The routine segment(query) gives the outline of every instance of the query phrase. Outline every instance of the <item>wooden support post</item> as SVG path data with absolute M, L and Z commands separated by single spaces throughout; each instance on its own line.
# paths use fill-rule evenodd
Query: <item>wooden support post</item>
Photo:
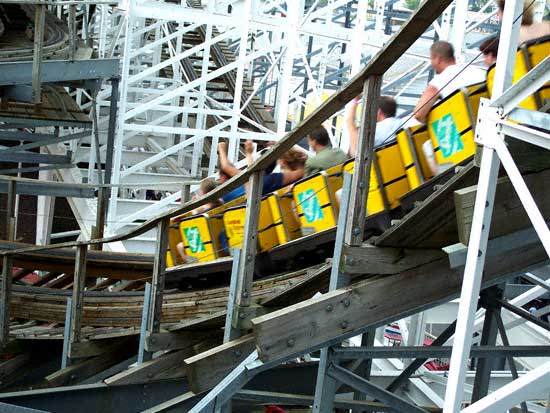
M 244 232 L 242 249 L 238 263 L 238 270 L 237 274 L 234 315 L 233 316 L 234 327 L 238 328 L 242 330 L 244 326 L 243 322 L 247 322 L 247 313 L 251 305 L 251 297 L 255 258 L 257 247 L 258 227 L 263 181 L 263 170 L 255 173 L 251 176 L 248 186 L 246 217 Z
M 241 255 L 241 250 L 236 248 L 233 253 L 233 263 L 230 282 L 228 299 L 223 342 L 226 343 L 239 337 L 240 337 L 240 332 L 237 328 L 233 327 L 236 323 L 236 320 L 233 320 L 235 305 L 235 303 L 237 284 L 239 263 Z
M 349 284 L 349 279 L 347 275 L 340 272 L 340 263 L 343 251 L 346 226 L 348 218 L 348 208 L 350 204 L 352 178 L 347 172 L 344 176 L 344 180 L 339 212 L 337 231 L 329 286 L 329 290 L 333 291 L 344 286 Z M 334 398 L 337 388 L 336 380 L 332 377 L 328 376 L 327 372 L 331 362 L 331 352 L 330 348 L 322 348 L 321 353 L 317 376 L 313 410 L 314 413 L 327 413 L 332 412 L 334 404 Z M 327 313 L 331 313 L 333 309 L 332 306 L 324 308 Z M 293 341 L 287 345 L 295 345 Z
M 32 80 L 33 102 L 38 105 L 41 101 L 41 69 L 43 45 L 45 22 L 45 10 L 46 6 L 37 4 L 35 11 L 35 23 L 34 44 L 33 57 Z
M 374 145 L 378 104 L 380 92 L 382 77 L 378 75 L 371 75 L 367 79 L 364 85 L 363 92 L 363 104 L 361 114 L 361 123 L 354 168 L 354 172 L 351 187 L 350 209 L 349 212 L 350 217 L 346 224 L 345 244 L 352 246 L 359 246 L 363 241 L 366 205 L 368 198 L 372 159 L 374 152 Z
M 162 305 L 165 282 L 166 256 L 168 241 L 168 234 L 170 223 L 170 218 L 164 218 L 159 223 L 157 227 L 157 238 L 152 283 L 150 309 L 149 319 L 147 329 L 148 334 L 160 332 L 160 327 L 162 311 Z
M 86 278 L 86 261 L 88 249 L 88 245 L 79 245 L 77 248 L 75 260 L 75 267 L 73 285 L 73 290 L 71 308 L 68 352 L 69 363 L 72 356 L 71 352 L 71 348 L 73 344 L 80 341 L 81 327 L 81 322 L 83 314 L 84 300 L 84 289 Z
M 6 255 L 3 257 L 2 272 L 2 279 L 0 301 L 0 343 L 2 347 L 8 344 L 9 338 L 9 319 L 12 283 L 13 259 L 12 255 Z M 6 239 L 9 241 L 13 241 L 15 237 L 15 211 L 16 189 L 16 181 L 9 181 L 8 188 L 7 204 L 6 208 L 7 212 L 6 217 Z
M 349 285 L 349 275 L 342 272 L 340 266 L 344 244 L 351 246 L 361 246 L 363 239 L 366 206 L 369 190 L 371 161 L 373 157 L 377 110 L 382 76 L 369 76 L 365 82 L 363 91 L 364 101 L 361 116 L 361 124 L 354 169 L 354 173 L 350 183 L 345 183 L 340 210 L 334 253 L 334 259 L 329 290 L 334 290 Z M 334 398 L 337 387 L 337 383 L 334 377 L 330 377 L 327 372 L 332 363 L 330 359 L 330 349 L 322 349 L 317 378 L 313 413 L 327 413 L 332 412 L 334 405 Z

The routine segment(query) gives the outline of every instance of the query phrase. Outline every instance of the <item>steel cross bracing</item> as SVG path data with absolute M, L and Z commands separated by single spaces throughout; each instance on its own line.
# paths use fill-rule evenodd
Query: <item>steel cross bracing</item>
M 123 2 L 117 9 L 106 4 L 99 4 L 91 16 L 81 5 L 76 11 L 82 26 L 77 31 L 96 47 L 100 56 L 123 56 L 120 112 L 114 158 L 113 182 L 122 184 L 138 180 L 150 180 L 152 185 L 159 176 L 173 176 L 174 180 L 190 181 L 214 173 L 216 166 L 216 144 L 221 137 L 231 139 L 230 155 L 236 160 L 238 144 L 243 139 L 274 140 L 284 132 L 287 117 L 291 116 L 294 125 L 349 77 L 352 57 L 362 55 L 361 62 L 366 62 L 382 45 L 396 27 L 391 19 L 408 14 L 397 10 L 394 1 L 376 1 L 372 7 L 343 0 L 329 1 L 324 7 L 317 1 L 290 7 L 283 1 L 254 1 L 248 13 L 245 2 L 208 2 L 202 7 L 194 3 L 182 5 L 152 1 Z M 147 214 L 154 214 L 177 205 L 168 201 L 159 204 L 139 203 L 146 195 L 148 187 L 137 190 L 112 190 L 108 222 L 111 232 L 123 231 L 143 206 L 147 208 Z M 396 94 L 403 108 L 410 107 L 418 83 L 425 79 L 428 61 L 426 52 L 409 54 L 417 63 L 411 66 L 423 69 L 416 74 L 411 68 L 387 76 L 382 86 L 383 93 Z M 105 81 L 103 90 L 95 97 L 98 119 L 99 152 L 95 148 L 95 139 L 90 139 L 90 146 L 77 147 L 75 156 L 91 165 L 86 176 L 93 183 L 98 175 L 92 166 L 96 163 L 97 152 L 102 161 L 105 154 L 106 107 L 109 103 L 110 85 Z M 274 108 L 278 126 L 266 124 L 263 115 L 259 117 L 248 111 L 261 103 Z M 334 144 L 348 145 L 345 135 L 341 136 L 341 123 L 327 122 Z M 79 91 L 76 97 L 86 108 L 92 105 L 93 99 Z M 369 12 L 369 19 L 357 25 L 357 7 Z M 240 84 L 245 78 L 251 81 L 251 87 L 239 97 Z M 228 76 L 234 73 L 231 88 L 227 88 Z M 144 251 L 153 249 L 151 237 Z M 223 59 L 231 50 L 236 58 Z M 451 6 L 446 14 L 456 14 Z M 70 14 L 65 6 L 60 13 Z M 177 192 L 177 187 L 167 192 Z

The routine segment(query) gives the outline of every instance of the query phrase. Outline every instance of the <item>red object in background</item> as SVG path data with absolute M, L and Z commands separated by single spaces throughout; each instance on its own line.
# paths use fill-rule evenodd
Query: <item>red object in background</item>
M 286 413 L 286 411 L 276 406 L 267 406 L 265 410 L 265 413 Z

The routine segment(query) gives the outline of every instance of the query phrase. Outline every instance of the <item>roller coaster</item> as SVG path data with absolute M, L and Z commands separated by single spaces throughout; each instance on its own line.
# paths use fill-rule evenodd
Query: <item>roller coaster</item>
M 186 203 L 180 208 L 150 219 L 128 233 L 95 239 L 44 246 L 33 246 L 11 241 L 0 241 L 3 279 L 17 282 L 9 289 L 1 289 L 12 321 L 6 328 L 15 343 L 64 341 L 64 368 L 44 378 L 41 387 L 74 384 L 110 368 L 114 369 L 136 352 L 139 336 L 138 365 L 101 378 L 108 387 L 186 376 L 192 392 L 155 407 L 155 411 L 188 410 L 198 401 L 195 395 L 214 388 L 192 411 L 211 411 L 222 406 L 247 380 L 279 363 L 293 360 L 387 323 L 458 297 L 463 279 L 463 268 L 467 245 L 471 222 L 457 228 L 458 215 L 472 213 L 478 175 L 473 159 L 478 149 L 475 139 L 481 98 L 491 98 L 496 67 L 488 68 L 486 81 L 459 89 L 432 107 L 425 125 L 397 130 L 395 140 L 373 149 L 367 200 L 361 206 L 366 210 L 360 240 L 341 252 L 345 210 L 352 210 L 348 192 L 340 199 L 340 191 L 348 189 L 356 167 L 363 168 L 365 159 L 352 159 L 265 195 L 253 183 L 270 164 L 360 91 L 364 83 L 381 76 L 400 53 L 429 25 L 422 13 L 438 16 L 446 5 L 428 1 L 406 26 L 358 76 L 242 173 L 203 197 Z M 497 198 L 494 221 L 506 228 L 492 233 L 481 288 L 491 288 L 530 267 L 548 261 L 543 249 L 527 236 L 520 242 L 513 236 L 530 222 L 509 205 L 510 199 Z M 549 58 L 550 37 L 522 43 L 515 56 L 514 84 Z M 141 235 L 154 228 L 158 229 L 157 252 L 153 255 L 94 251 L 92 247 Z M 537 200 L 544 198 L 544 183 L 549 178 L 547 157 L 540 164 L 519 165 Z M 242 185 L 250 178 L 249 194 L 199 215 L 188 212 Z M 66 53 L 66 29 L 51 16 L 46 42 L 53 57 Z M 256 386 L 272 393 L 238 392 L 234 400 L 290 400 L 289 405 L 314 405 L 312 398 L 286 399 L 261 383 Z M 524 99 L 519 107 L 534 112 L 546 110 L 550 89 L 548 82 Z M 434 176 L 421 149 L 429 141 L 442 172 Z M 286 380 L 309 367 L 307 362 L 287 365 Z M 348 284 L 335 284 L 334 268 L 351 276 Z M 35 270 L 44 272 L 39 279 L 16 285 Z M 326 377 L 342 372 L 335 362 L 328 362 Z M 331 356 L 346 358 L 345 348 L 330 347 Z M 191 263 L 184 263 L 176 248 L 181 242 Z M 7 59 L 27 59 L 29 49 L 16 56 L 5 50 Z M 432 346 L 440 346 L 451 334 L 445 330 Z M 23 359 L 16 348 L 17 360 L 28 368 L 35 359 Z M 374 397 L 391 406 L 392 399 L 383 392 Z M 248 229 L 252 208 L 257 212 L 257 224 Z M 378 402 L 358 402 L 357 406 L 374 409 Z M 8 395 L 0 401 L 17 404 L 17 395 Z M 548 206 L 542 201 L 543 213 L 547 219 Z M 491 303 L 505 306 L 497 296 Z M 32 15 L 32 6 L 21 9 Z M 542 345 L 537 354 L 548 354 Z M 341 383 L 351 384 L 341 375 Z M 253 198 L 260 199 L 256 209 Z

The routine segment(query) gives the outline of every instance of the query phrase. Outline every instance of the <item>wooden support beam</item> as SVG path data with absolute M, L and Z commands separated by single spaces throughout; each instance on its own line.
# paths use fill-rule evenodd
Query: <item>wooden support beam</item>
M 490 232 L 490 238 L 507 234 L 532 225 L 526 212 L 509 179 L 505 177 L 498 180 Z M 477 185 L 454 191 L 454 198 L 459 239 L 464 245 L 468 245 L 473 214 L 475 199 L 477 192 Z M 543 216 L 546 220 L 550 220 L 550 170 L 546 170 L 539 173 L 526 175 L 523 178 Z
M 463 275 L 462 269 L 450 269 L 447 259 L 442 258 L 395 275 L 362 282 L 347 288 L 340 289 L 252 320 L 257 347 L 260 357 L 264 362 L 282 359 L 314 350 L 343 340 L 385 323 L 434 306 L 440 303 L 451 299 L 459 294 Z M 544 262 L 547 257 L 540 243 L 536 242 L 517 251 L 498 254 L 487 258 L 484 280 L 485 285 L 506 279 L 529 266 Z
M 115 350 L 120 344 L 120 340 L 107 339 L 105 340 L 82 340 L 82 341 L 73 343 L 70 349 L 69 357 L 72 359 L 93 357 Z
M 133 367 L 112 377 L 105 380 L 106 385 L 117 385 L 141 383 L 150 381 L 162 377 L 167 371 L 171 371 L 174 378 L 174 371 L 179 372 L 179 377 L 185 377 L 185 368 L 183 362 L 184 359 L 193 355 L 194 353 L 192 346 L 184 349 L 178 350 L 144 362 L 138 366 Z
M 87 245 L 80 245 L 77 249 L 77 253 L 75 263 L 75 269 L 73 287 L 72 301 L 70 319 L 69 341 L 68 354 L 72 354 L 72 345 L 80 341 L 81 328 L 83 312 L 83 304 L 84 288 L 86 277 L 86 258 L 88 247 Z
M 160 325 L 165 282 L 166 256 L 166 252 L 168 244 L 168 233 L 170 224 L 170 220 L 166 218 L 159 222 L 157 229 L 157 241 L 155 253 L 155 258 L 153 270 L 151 304 L 151 311 L 147 331 L 150 333 L 158 333 L 160 329 Z
M 370 244 L 365 244 L 360 247 L 344 247 L 344 257 L 342 267 L 344 272 L 352 274 L 395 274 L 430 262 L 445 255 L 441 250 L 431 249 L 413 249 L 377 247 Z
M 254 350 L 255 344 L 253 335 L 250 334 L 211 349 L 195 356 L 189 358 L 184 361 L 185 364 L 190 387 L 193 392 L 198 393 L 208 390 L 216 385 Z
M 354 173 L 351 184 L 349 218 L 346 222 L 345 241 L 346 245 L 359 246 L 363 242 L 363 238 L 366 210 L 366 205 L 369 193 L 369 186 L 371 174 L 372 160 L 373 156 L 378 106 L 382 77 L 381 75 L 372 75 L 366 78 L 363 90 L 363 95 L 364 99 L 361 114 L 361 123 L 357 146 L 357 150 L 354 168 Z
M 258 226 L 263 183 L 263 170 L 253 174 L 250 179 L 248 186 L 245 224 L 243 238 L 242 250 L 240 254 L 237 270 L 236 277 L 237 275 L 234 307 L 232 319 L 232 326 L 237 329 L 244 329 L 243 322 L 247 321 L 251 319 L 249 310 L 252 301 L 251 299 L 254 270 L 254 265 L 257 248 L 258 236 Z
M 98 356 L 89 358 L 85 360 L 75 362 L 63 369 L 57 371 L 47 376 L 42 386 L 45 387 L 57 387 L 70 385 L 74 385 L 86 379 L 95 375 L 112 366 L 117 364 L 122 361 L 128 359 L 136 350 L 135 341 L 129 340 L 121 340 L 111 350 Z
M 189 347 L 197 344 L 215 335 L 211 332 L 196 332 L 184 331 L 182 332 L 173 332 L 151 333 L 146 336 L 145 343 L 145 348 L 149 353 L 166 350 L 175 350 Z
M 32 79 L 33 102 L 38 105 L 41 101 L 41 89 L 42 67 L 42 59 L 43 45 L 45 26 L 45 15 L 46 5 L 36 5 L 35 12 L 34 43 L 33 56 Z

